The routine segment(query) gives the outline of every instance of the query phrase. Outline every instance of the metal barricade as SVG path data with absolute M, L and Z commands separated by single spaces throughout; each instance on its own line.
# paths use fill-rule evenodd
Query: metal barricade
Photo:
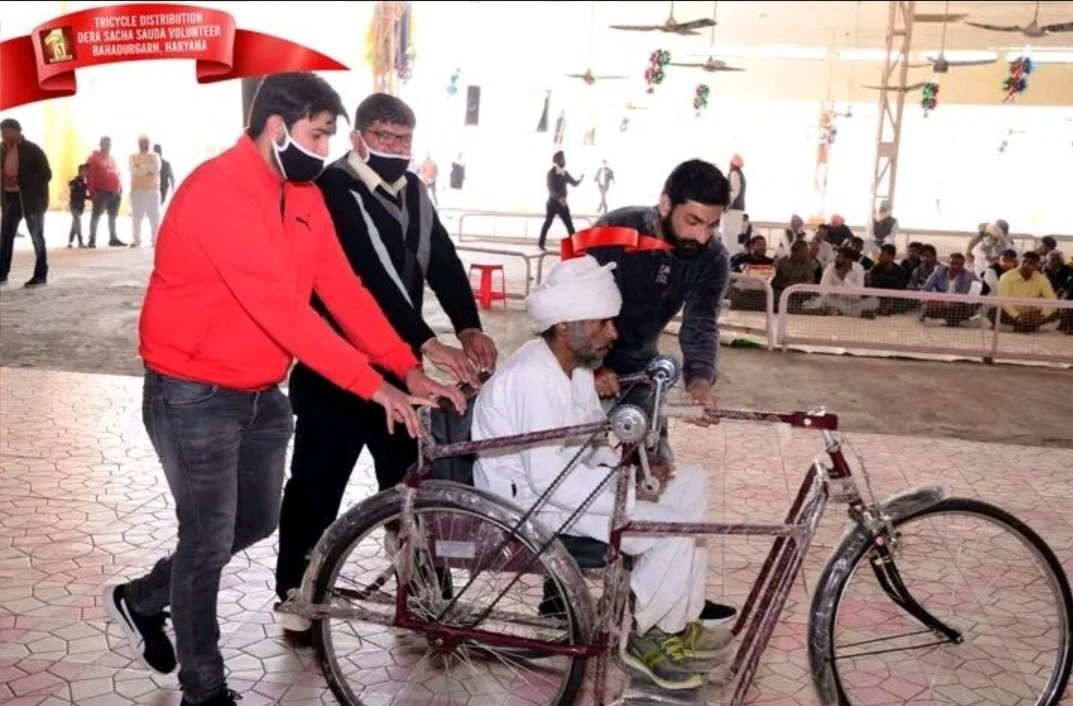
M 545 217 L 545 213 L 470 210 L 461 213 L 458 217 L 457 236 L 459 242 L 481 240 L 515 244 L 535 244 L 539 234 L 539 228 Z M 572 218 L 578 230 L 590 227 L 598 220 L 599 216 L 587 214 L 573 214 Z M 489 226 L 476 228 L 472 226 L 473 221 L 490 222 Z M 516 227 L 520 220 L 520 227 L 502 228 L 501 221 L 513 222 Z M 467 220 L 471 224 L 467 233 Z M 531 224 L 535 223 L 536 227 L 531 229 Z M 558 240 L 560 236 L 556 236 L 554 240 Z
M 1073 328 L 1073 301 L 997 297 L 868 288 L 846 288 L 815 285 L 792 285 L 780 296 L 776 342 L 784 350 L 791 345 L 823 349 L 853 350 L 979 359 L 987 363 L 1000 362 L 1041 361 L 1073 366 L 1073 336 L 1060 331 L 1060 327 Z M 999 312 L 1005 307 L 1033 308 L 1054 312 L 1054 317 L 1034 331 L 1027 331 L 1025 325 L 1014 323 Z

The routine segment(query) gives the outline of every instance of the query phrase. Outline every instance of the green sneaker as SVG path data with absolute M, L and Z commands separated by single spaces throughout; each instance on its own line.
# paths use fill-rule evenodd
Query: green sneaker
M 672 658 L 666 654 L 661 644 L 656 639 L 630 634 L 626 647 L 622 654 L 622 659 L 631 670 L 645 676 L 662 689 L 674 691 L 697 689 L 704 685 L 704 680 L 700 675 L 682 669 L 676 666 Z M 676 654 L 679 662 L 684 661 L 684 656 Z
M 693 659 L 706 660 L 716 658 L 735 638 L 729 629 L 720 627 L 706 628 L 699 622 L 691 622 L 686 627 L 684 631 L 668 640 L 678 640 L 685 659 Z

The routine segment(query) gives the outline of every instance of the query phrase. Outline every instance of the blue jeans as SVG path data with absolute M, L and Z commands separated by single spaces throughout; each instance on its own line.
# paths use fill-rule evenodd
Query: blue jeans
M 17 194 L 7 194 L 0 224 L 0 280 L 7 280 L 12 263 L 14 243 L 20 221 L 25 218 L 35 253 L 35 263 L 33 278 L 43 280 L 47 279 L 48 270 L 46 245 L 44 235 L 44 213 L 24 213 L 21 196 Z
M 127 592 L 130 607 L 142 614 L 155 615 L 170 605 L 175 634 L 180 683 L 187 701 L 197 704 L 212 697 L 225 686 L 224 666 L 218 643 L 217 599 L 221 574 L 232 555 L 273 534 L 278 522 L 286 450 L 294 426 L 289 400 L 277 387 L 255 392 L 231 390 L 215 385 L 176 379 L 147 369 L 143 389 L 143 419 L 148 435 L 159 457 L 176 506 L 179 539 L 173 555 L 160 559 L 149 574 L 130 583 Z

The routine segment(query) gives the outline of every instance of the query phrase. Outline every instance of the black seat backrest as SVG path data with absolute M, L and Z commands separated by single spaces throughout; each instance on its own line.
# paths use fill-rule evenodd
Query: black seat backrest
M 452 407 L 446 408 L 441 407 L 433 409 L 430 414 L 432 436 L 437 444 L 448 444 L 469 441 L 471 437 L 471 429 L 476 397 L 472 396 L 467 401 L 466 413 L 460 416 Z M 473 486 L 473 467 L 476 460 L 476 454 L 439 459 L 435 461 L 428 477 L 433 479 L 446 480 L 466 485 Z

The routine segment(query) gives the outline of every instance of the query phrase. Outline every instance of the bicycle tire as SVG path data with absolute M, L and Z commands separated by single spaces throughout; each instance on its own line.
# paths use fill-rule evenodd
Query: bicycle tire
M 369 509 L 359 512 L 351 511 L 326 533 L 313 560 L 317 567 L 312 589 L 312 600 L 316 603 L 330 602 L 330 592 L 351 551 L 362 539 L 400 516 L 402 503 L 400 495 L 396 500 L 369 504 Z M 522 512 L 504 503 L 494 501 L 499 519 L 479 514 L 487 498 L 482 495 L 474 502 L 472 489 L 460 488 L 451 492 L 467 493 L 470 502 L 458 502 L 417 492 L 414 501 L 414 511 L 417 516 L 430 513 L 464 513 L 479 522 L 490 522 L 507 533 L 516 523 L 504 521 L 504 517 L 520 517 Z M 345 706 L 362 706 L 364 702 L 352 691 L 333 654 L 330 619 L 314 620 L 313 639 L 323 672 L 336 699 Z M 571 599 L 566 604 L 570 624 L 568 644 L 581 645 L 590 631 L 578 614 L 578 586 L 572 577 L 554 576 L 560 591 Z M 571 706 L 580 690 L 586 669 L 586 659 L 562 657 L 570 660 L 561 692 L 549 706 Z M 515 535 L 528 551 L 533 552 L 540 547 L 543 538 L 527 523 Z M 512 659 L 536 659 L 530 652 L 504 649 L 501 653 Z M 489 652 L 487 647 L 478 644 L 472 646 L 474 651 Z
M 1057 706 L 1068 683 L 1073 662 L 1073 601 L 1068 580 L 1059 561 L 1048 545 L 1027 525 L 1006 511 L 982 501 L 962 498 L 948 498 L 930 506 L 894 519 L 893 524 L 897 532 L 914 522 L 946 515 L 972 516 L 983 519 L 1011 534 L 1036 557 L 1039 563 L 1038 568 L 1047 574 L 1054 595 L 1058 621 L 1058 647 L 1050 676 L 1036 698 L 1035 706 Z M 869 551 L 874 547 L 873 537 L 860 528 L 844 540 L 828 568 L 834 575 L 823 581 L 813 600 L 812 616 L 822 616 L 810 629 L 810 652 L 815 683 L 822 703 L 843 706 L 858 706 L 864 702 L 851 698 L 838 667 L 836 640 L 839 613 L 848 583 L 862 563 L 868 564 Z M 912 581 L 906 581 L 909 592 L 913 592 Z M 897 565 L 898 559 L 896 554 L 892 563 Z M 829 687 L 833 680 L 833 695 Z

